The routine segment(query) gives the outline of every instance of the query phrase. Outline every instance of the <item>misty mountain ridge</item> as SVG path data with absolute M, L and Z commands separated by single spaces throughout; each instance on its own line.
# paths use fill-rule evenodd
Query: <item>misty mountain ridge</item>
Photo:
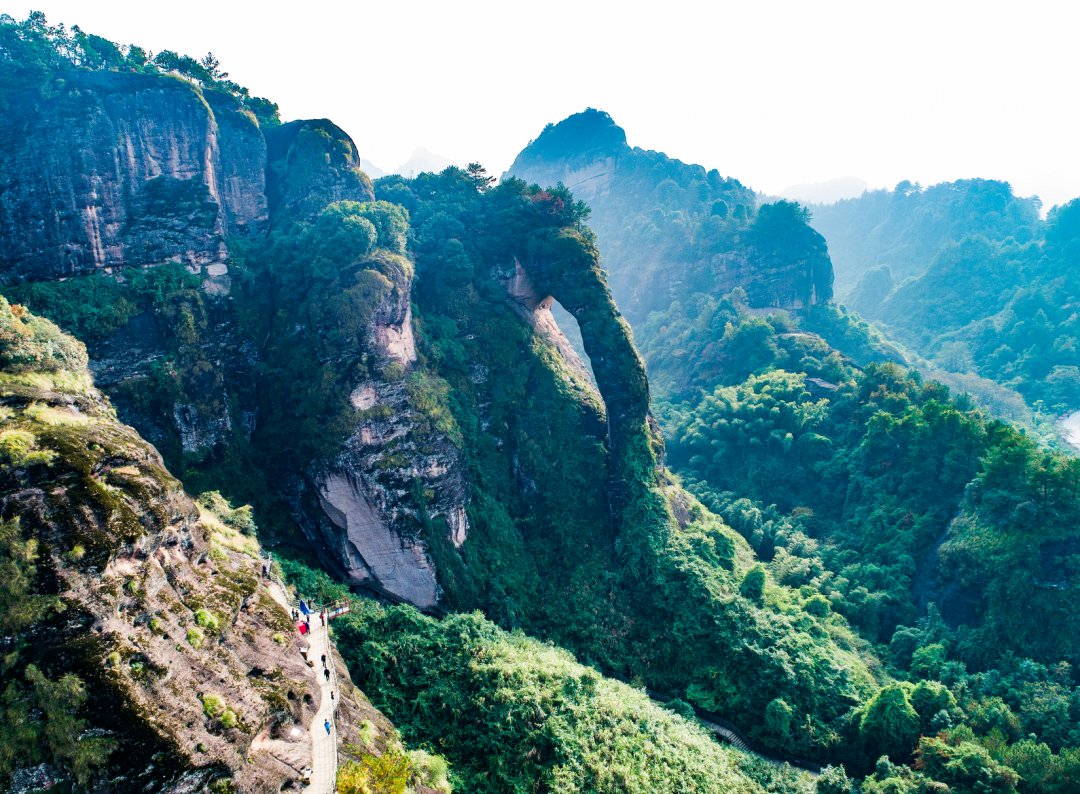
M 0 149 L 0 569 L 6 572 L 0 618 L 4 638 L 0 780 L 19 791 L 304 791 L 307 779 L 345 794 L 485 792 L 896 794 L 1069 792 L 1080 772 L 1080 533 L 1080 459 L 1062 454 L 904 363 L 916 354 L 1023 395 L 1032 414 L 1071 409 L 1078 374 L 1073 267 L 1080 251 L 1080 201 L 1038 217 L 1037 206 L 992 179 L 867 193 L 814 209 L 757 195 L 735 177 L 633 146 L 611 116 L 593 108 L 542 128 L 501 180 L 418 149 L 406 174 L 370 175 L 353 137 L 328 119 L 281 120 L 275 105 L 230 81 L 217 61 L 123 46 L 32 17 L 0 17 L 0 105 L 11 122 Z M 842 283 L 877 326 L 832 299 Z M 318 608 L 335 606 L 331 637 Z M 304 601 L 315 633 L 294 613 Z

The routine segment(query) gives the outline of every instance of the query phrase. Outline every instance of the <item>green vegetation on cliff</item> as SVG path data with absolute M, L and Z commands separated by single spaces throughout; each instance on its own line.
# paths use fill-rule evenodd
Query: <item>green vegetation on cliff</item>
M 7 90 L 33 88 L 49 92 L 49 82 L 65 70 L 78 69 L 92 71 L 158 74 L 176 74 L 206 89 L 231 95 L 265 127 L 280 124 L 277 105 L 268 99 L 252 96 L 248 89 L 230 80 L 217 58 L 210 53 L 198 60 L 166 49 L 154 56 L 135 44 L 120 46 L 98 35 L 85 33 L 76 25 L 69 32 L 63 24 L 50 25 L 43 13 L 35 11 L 19 22 L 7 14 L 0 15 L 0 80 Z M 6 106 L 10 93 L 0 91 L 0 106 Z
M 571 648 L 586 661 L 728 715 L 764 744 L 803 754 L 820 753 L 839 742 L 846 716 L 874 686 L 854 638 L 839 617 L 805 613 L 800 594 L 771 583 L 756 597 L 739 590 L 755 559 L 740 537 L 666 477 L 656 466 L 658 442 L 647 421 L 648 385 L 625 323 L 611 301 L 581 207 L 562 189 L 542 190 L 511 179 L 492 189 L 480 171 L 449 170 L 408 181 L 393 176 L 376 182 L 376 194 L 409 210 L 417 275 L 416 295 L 423 361 L 449 384 L 448 405 L 461 432 L 472 494 L 470 539 L 460 550 L 440 542 L 438 530 L 429 535 L 450 608 L 480 609 L 504 626 L 521 628 Z M 599 394 L 525 321 L 549 294 L 577 317 L 599 388 Z M 762 721 L 768 704 L 779 697 L 793 710 L 789 732 L 769 732 Z
M 612 292 L 622 312 L 636 328 L 654 311 L 664 311 L 674 301 L 688 301 L 701 293 L 721 293 L 742 286 L 754 306 L 794 306 L 826 301 L 832 294 L 832 273 L 822 237 L 806 224 L 806 214 L 795 204 L 784 201 L 759 206 L 752 190 L 718 172 L 670 158 L 665 153 L 629 147 L 624 131 L 603 111 L 589 109 L 548 127 L 518 155 L 508 174 L 544 186 L 564 184 L 579 198 L 583 198 L 591 209 L 590 226 L 595 231 Z

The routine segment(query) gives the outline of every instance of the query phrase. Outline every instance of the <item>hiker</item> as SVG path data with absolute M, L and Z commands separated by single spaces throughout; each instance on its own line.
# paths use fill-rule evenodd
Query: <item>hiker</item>
M 320 611 L 320 624 L 325 627 L 326 621 L 326 615 L 325 611 Z
M 325 720 L 324 723 L 324 727 L 326 731 L 328 736 L 330 735 L 331 731 L 331 725 L 329 721 L 330 720 Z
M 310 615 L 306 616 L 305 617 L 305 623 L 306 629 L 309 634 L 311 630 L 310 619 Z
M 329 682 L 330 678 L 330 672 L 328 668 L 324 668 L 324 675 L 327 682 Z
M 326 668 L 327 666 L 327 659 L 326 654 L 322 654 L 321 659 L 323 667 Z
M 333 702 L 335 698 L 335 694 L 332 690 L 330 693 L 331 701 Z

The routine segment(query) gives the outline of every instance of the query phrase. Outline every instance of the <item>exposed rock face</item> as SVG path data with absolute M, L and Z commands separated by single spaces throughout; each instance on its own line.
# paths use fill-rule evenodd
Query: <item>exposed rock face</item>
M 360 158 L 352 139 L 342 130 L 327 119 L 294 121 L 268 131 L 266 137 L 269 156 L 269 164 L 267 189 L 272 217 L 285 220 L 309 217 L 319 212 L 329 203 L 343 200 L 370 201 L 375 198 L 370 180 L 360 167 Z
M 439 592 L 434 570 L 423 543 L 398 534 L 388 524 L 384 517 L 389 512 L 386 505 L 373 506 L 364 490 L 373 490 L 357 477 L 343 471 L 318 476 L 320 505 L 333 531 L 326 533 L 327 544 L 338 554 L 348 577 L 353 582 L 364 583 L 370 580 L 400 597 L 420 607 L 430 607 L 436 604 Z
M 581 383 L 593 386 L 592 374 L 557 322 L 552 311 L 554 297 L 539 294 L 519 261 L 515 260 L 513 274 L 502 280 L 513 305 L 519 314 L 545 341 L 556 349 L 565 363 Z
M 0 280 L 51 278 L 119 266 L 154 264 L 172 260 L 194 265 L 224 260 L 228 233 L 260 229 L 267 219 L 264 190 L 265 148 L 257 123 L 228 96 L 209 96 L 183 80 L 136 74 L 74 71 L 67 75 L 57 97 L 17 103 L 0 136 Z
M 74 70 L 65 74 L 58 95 L 47 99 L 29 92 L 9 104 L 17 110 L 0 133 L 0 283 L 106 272 L 124 280 L 122 268 L 180 261 L 202 280 L 172 305 L 145 310 L 91 345 L 92 370 L 121 413 L 175 463 L 199 461 L 225 450 L 238 430 L 249 436 L 258 424 L 256 392 L 262 353 L 240 327 L 230 269 L 229 240 L 265 233 L 271 225 L 306 219 L 336 200 L 370 201 L 375 197 L 352 139 L 328 120 L 296 121 L 265 131 L 231 96 L 201 89 L 182 79 L 158 75 Z M 426 523 L 434 522 L 450 541 L 460 546 L 468 536 L 467 495 L 458 452 L 447 439 L 430 432 L 404 382 L 375 380 L 358 384 L 354 403 L 359 419 L 355 434 L 343 440 L 338 454 L 306 470 L 283 474 L 305 482 L 304 502 L 321 505 L 317 516 L 304 515 L 304 528 L 334 551 L 335 561 L 353 581 L 374 582 L 421 605 L 433 605 L 439 596 L 435 576 L 420 535 Z M 410 370 L 417 358 L 409 299 L 411 270 L 378 309 L 355 356 Z M 189 334 L 178 345 L 176 315 L 190 316 Z
M 353 583 L 372 584 L 423 608 L 435 606 L 441 593 L 422 533 L 426 519 L 458 547 L 465 542 L 469 528 L 465 509 L 468 493 L 459 450 L 443 435 L 428 429 L 404 381 L 369 380 L 357 385 L 349 398 L 360 422 L 335 459 L 318 463 L 309 477 L 318 496 L 319 514 L 305 523 L 335 556 L 331 562 Z M 409 369 L 416 359 L 409 299 L 410 284 L 401 282 L 375 313 L 369 335 L 371 351 L 383 365 L 396 364 Z
M 59 603 L 8 640 L 10 682 L 21 681 L 26 664 L 36 664 L 54 678 L 72 672 L 87 684 L 88 702 L 75 716 L 87 720 L 86 736 L 108 737 L 118 746 L 90 790 L 106 792 L 149 791 L 195 791 L 214 780 L 231 777 L 236 791 L 273 792 L 300 787 L 300 771 L 311 762 L 309 726 L 319 695 L 289 614 L 259 574 L 259 545 L 192 501 L 164 468 L 159 454 L 130 428 L 118 423 L 108 403 L 91 385 L 85 370 L 78 371 L 79 347 L 61 341 L 67 363 L 61 368 L 49 361 L 22 380 L 26 367 L 5 369 L 0 435 L 23 434 L 40 454 L 18 460 L 5 453 L 0 470 L 0 512 L 4 521 L 18 517 L 20 535 L 39 544 L 34 591 Z M 356 728 L 367 718 L 386 728 L 387 722 L 350 686 L 339 688 L 344 710 L 357 721 L 339 726 L 342 743 L 357 742 Z M 0 301 L 0 322 L 7 331 L 23 327 L 8 303 Z M 205 705 L 213 695 L 236 716 L 235 726 Z
M 550 307 L 550 299 L 554 297 L 577 320 L 596 383 L 606 409 L 610 458 L 609 500 L 613 513 L 618 515 L 628 499 L 626 470 L 640 453 L 634 448 L 643 443 L 652 445 L 658 458 L 663 441 L 649 421 L 649 387 L 644 365 L 634 345 L 630 327 L 620 315 L 605 281 L 598 252 L 592 241 L 575 231 L 539 232 L 530 242 L 530 257 L 524 262 L 514 262 L 512 270 L 504 274 L 502 279 L 514 301 L 526 308 Z

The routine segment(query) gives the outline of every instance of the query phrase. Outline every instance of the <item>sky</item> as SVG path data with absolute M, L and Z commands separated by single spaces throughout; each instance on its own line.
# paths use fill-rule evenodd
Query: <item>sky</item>
M 626 130 L 629 143 L 717 169 L 762 192 L 776 194 L 788 186 L 854 175 L 877 188 L 906 179 L 926 185 L 970 176 L 1009 180 L 1020 195 L 1040 195 L 1046 207 L 1080 196 L 1080 107 L 1075 103 L 1080 3 L 1027 0 L 1023 2 L 780 0 L 624 2 L 368 0 L 130 2 L 126 0 L 36 0 L 30 3 L 0 1 L 0 10 L 22 19 L 30 9 L 121 43 L 136 43 L 152 51 L 171 49 L 198 57 L 212 50 L 234 80 L 279 103 L 284 119 L 329 117 L 353 137 L 362 157 L 389 171 L 399 166 L 420 146 L 463 164 L 477 160 L 498 175 L 544 126 L 590 106 L 606 110 Z

